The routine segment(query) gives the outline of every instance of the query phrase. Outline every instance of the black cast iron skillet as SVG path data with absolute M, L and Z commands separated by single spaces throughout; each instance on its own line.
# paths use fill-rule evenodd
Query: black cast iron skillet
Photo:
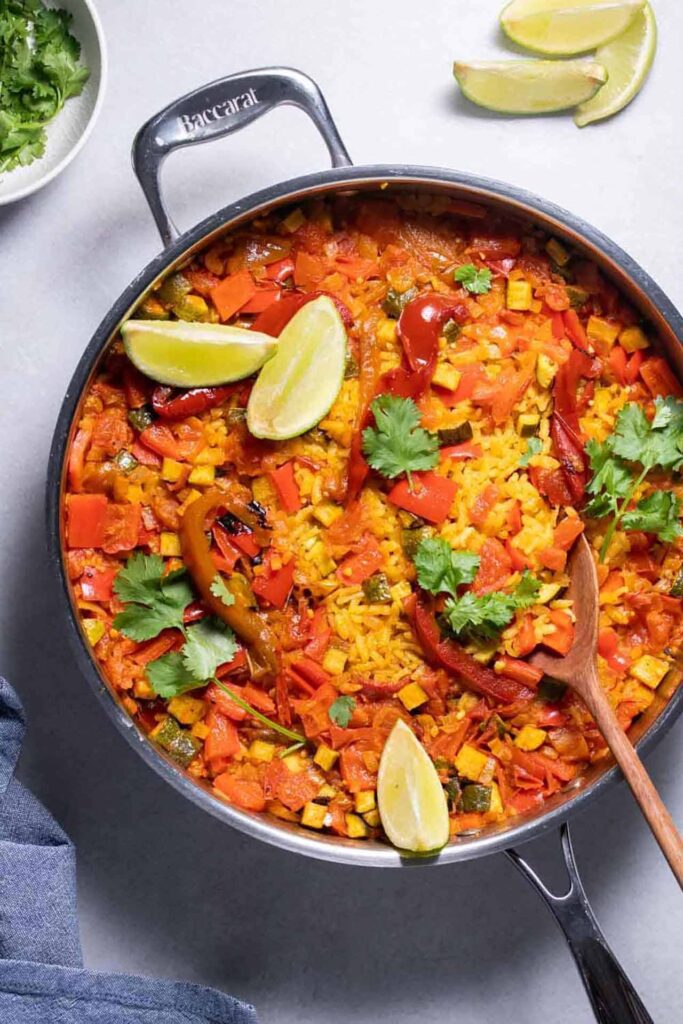
M 388 867 L 446 864 L 504 851 L 540 894 L 565 934 L 596 1016 L 602 1024 L 647 1024 L 651 1019 L 608 946 L 591 911 L 574 862 L 566 819 L 600 794 L 619 777 L 616 767 L 595 767 L 574 786 L 550 799 L 541 809 L 485 829 L 481 834 L 457 836 L 436 858 L 408 861 L 387 845 L 316 834 L 290 823 L 245 812 L 215 798 L 207 786 L 184 773 L 144 736 L 118 702 L 100 672 L 81 629 L 65 572 L 61 512 L 66 456 L 83 395 L 117 329 L 156 282 L 226 232 L 276 208 L 295 204 L 308 198 L 352 192 L 380 193 L 386 198 L 404 189 L 472 201 L 543 228 L 592 259 L 655 327 L 670 363 L 683 375 L 683 321 L 672 304 L 640 266 L 601 233 L 565 210 L 512 186 L 445 169 L 407 165 L 353 166 L 317 85 L 299 71 L 272 67 L 229 76 L 199 89 L 168 106 L 142 127 L 133 146 L 133 164 L 166 248 L 147 265 L 112 306 L 87 347 L 70 384 L 59 415 L 50 456 L 47 497 L 50 556 L 63 593 L 65 618 L 82 670 L 113 722 L 151 767 L 187 797 L 217 817 L 253 837 L 311 857 L 361 866 Z M 233 133 L 282 103 L 302 108 L 317 126 L 329 150 L 333 168 L 276 185 L 223 208 L 181 235 L 170 220 L 160 186 L 161 163 L 172 150 Z M 563 895 L 551 893 L 513 847 L 558 827 L 570 885 Z M 642 756 L 665 732 L 683 708 L 683 691 L 666 693 L 666 683 L 652 705 L 630 732 Z

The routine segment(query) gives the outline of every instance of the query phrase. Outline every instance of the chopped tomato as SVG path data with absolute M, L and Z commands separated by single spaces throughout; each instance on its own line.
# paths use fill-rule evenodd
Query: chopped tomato
M 271 560 L 269 559 L 264 574 L 254 577 L 252 588 L 255 594 L 263 600 L 277 608 L 283 608 L 287 601 L 293 585 L 294 573 L 294 559 L 278 569 L 273 569 Z
M 351 794 L 374 789 L 377 781 L 377 772 L 368 767 L 367 761 L 364 757 L 365 752 L 356 745 L 352 744 L 343 748 L 340 755 L 340 771 L 347 788 Z
M 300 675 L 316 689 L 319 687 L 330 683 L 332 677 L 318 663 L 307 657 L 302 657 L 291 663 L 290 668 Z
M 227 321 L 245 305 L 255 294 L 257 289 L 252 276 L 248 270 L 244 269 L 223 279 L 220 283 L 211 289 L 210 295 L 222 322 Z
M 624 654 L 619 652 L 620 640 L 615 630 L 609 627 L 605 627 L 599 631 L 598 640 L 598 652 L 607 662 L 609 666 L 617 675 L 622 676 L 626 673 L 630 664 L 630 659 Z
M 109 503 L 105 511 L 104 520 L 104 529 L 101 547 L 107 554 L 113 554 L 134 549 L 138 544 L 140 529 L 140 513 L 139 506 L 134 504 L 119 504 Z
M 293 514 L 300 510 L 302 506 L 300 495 L 294 472 L 294 461 L 290 460 L 268 474 L 278 494 L 281 503 L 285 511 L 289 514 Z
M 101 494 L 70 494 L 67 499 L 67 542 L 70 548 L 88 548 L 101 547 L 105 534 L 105 525 L 106 511 L 109 503 L 107 497 Z
M 480 552 L 480 564 L 472 588 L 478 595 L 502 589 L 512 572 L 512 560 L 508 552 L 500 541 L 495 538 L 488 538 L 484 543 Z
M 308 768 L 297 772 L 292 772 L 282 759 L 276 758 L 267 765 L 265 777 L 265 794 L 268 799 L 276 798 L 289 809 L 295 812 L 299 811 L 311 800 L 316 796 L 320 788 L 320 780 L 315 772 Z
M 443 523 L 448 516 L 458 487 L 455 482 L 430 471 L 422 473 L 413 473 L 412 486 L 408 480 L 402 480 L 394 486 L 388 494 L 388 499 L 394 504 L 430 522 L 437 524 Z
M 353 553 L 343 561 L 337 570 L 337 575 L 345 584 L 360 584 L 380 569 L 384 563 L 384 557 L 376 540 L 372 534 L 366 533 L 355 547 Z
M 215 789 L 224 796 L 234 805 L 244 810 L 258 812 L 265 810 L 266 804 L 262 785 L 258 780 L 250 779 L 242 779 L 229 772 L 225 772 L 215 778 L 213 784 Z
M 521 572 L 531 567 L 531 561 L 515 546 L 509 538 L 505 542 L 505 548 L 512 562 L 513 570 Z
M 291 701 L 294 710 L 301 720 L 307 738 L 317 738 L 320 734 L 329 730 L 331 724 L 328 713 L 331 706 L 338 697 L 338 693 L 336 689 L 330 682 L 319 688 L 310 698 Z
M 507 514 L 506 521 L 512 535 L 519 533 L 522 528 L 522 524 L 521 503 L 517 500 L 515 500 Z
M 560 572 L 564 571 L 567 561 L 567 552 L 561 548 L 556 546 L 552 546 L 539 552 L 539 560 L 544 567 L 555 572 Z

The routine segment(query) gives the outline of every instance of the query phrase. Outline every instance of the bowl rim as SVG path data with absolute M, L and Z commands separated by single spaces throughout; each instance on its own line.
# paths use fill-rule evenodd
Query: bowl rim
M 172 271 L 224 230 L 231 230 L 265 211 L 322 193 L 381 188 L 387 184 L 422 190 L 459 189 L 471 200 L 501 206 L 511 214 L 543 221 L 572 241 L 598 253 L 620 279 L 620 288 L 627 280 L 647 301 L 657 315 L 658 329 L 670 333 L 683 348 L 683 319 L 667 296 L 639 264 L 607 236 L 573 213 L 528 191 L 503 182 L 445 168 L 398 164 L 390 165 L 361 165 L 321 171 L 278 183 L 226 205 L 188 229 L 148 262 L 117 298 L 93 334 L 76 367 L 59 412 L 52 443 L 47 478 L 47 526 L 49 557 L 66 604 L 67 628 L 80 668 L 113 724 L 155 772 L 196 805 L 240 832 L 286 851 L 325 861 L 363 867 L 438 866 L 494 854 L 527 842 L 558 826 L 621 778 L 616 764 L 582 777 L 582 783 L 550 798 L 538 812 L 522 815 L 490 831 L 451 842 L 434 857 L 407 858 L 391 846 L 314 833 L 264 815 L 244 811 L 220 799 L 198 781 L 191 778 L 145 736 L 114 695 L 90 650 L 79 622 L 65 568 L 61 511 L 68 445 L 81 398 L 101 357 L 122 320 L 157 280 Z M 636 744 L 641 756 L 654 746 L 683 711 L 683 685 L 663 703 L 650 721 L 646 720 Z
M 87 122 L 76 140 L 61 161 L 36 180 L 13 191 L 0 196 L 0 207 L 25 198 L 39 190 L 57 177 L 76 157 L 87 141 L 98 119 L 103 104 L 108 78 L 108 56 L 106 40 L 100 17 L 92 0 L 80 0 L 88 14 L 94 27 L 100 56 L 99 67 L 99 82 L 94 104 Z

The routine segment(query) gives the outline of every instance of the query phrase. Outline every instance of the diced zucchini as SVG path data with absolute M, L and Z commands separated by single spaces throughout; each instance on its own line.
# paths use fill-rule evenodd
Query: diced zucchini
M 539 387 L 546 389 L 550 388 L 552 384 L 558 369 L 557 364 L 542 352 L 538 357 L 536 367 L 536 376 Z
M 413 682 L 404 686 L 398 691 L 397 696 L 401 701 L 406 709 L 410 712 L 428 701 L 430 697 L 418 683 Z
M 297 207 L 286 216 L 281 223 L 281 227 L 288 233 L 294 233 L 305 223 L 306 219 L 304 214 L 301 209 Z
M 491 787 L 479 784 L 471 784 L 464 787 L 462 791 L 460 807 L 464 813 L 485 813 L 490 810 L 491 802 Z
M 444 786 L 445 791 L 449 807 L 449 809 L 455 810 L 457 807 L 460 801 L 462 790 L 459 780 L 455 777 L 450 777 Z
M 438 440 L 441 447 L 448 446 L 452 446 L 467 442 L 472 439 L 473 435 L 472 427 L 469 420 L 455 426 L 441 429 L 437 431 Z
M 432 536 L 434 531 L 428 527 L 419 527 L 415 528 L 403 529 L 401 535 L 401 540 L 403 551 L 407 558 L 413 559 L 422 540 Z
M 346 652 L 337 647 L 330 647 L 325 654 L 322 664 L 324 670 L 334 676 L 339 676 L 344 672 L 348 656 Z
M 619 327 L 604 318 L 591 315 L 589 318 L 586 329 L 587 336 L 592 341 L 602 344 L 606 347 L 611 347 L 616 340 L 619 334 Z
M 454 319 L 448 319 L 441 330 L 441 334 L 449 345 L 454 343 L 459 337 L 461 333 L 461 327 Z
M 529 281 L 519 280 L 508 280 L 506 298 L 506 305 L 509 310 L 526 311 L 530 309 L 532 304 L 532 288 Z
M 546 243 L 545 250 L 555 264 L 561 267 L 567 264 L 570 258 L 570 254 L 557 239 L 552 238 Z
M 140 305 L 136 311 L 136 315 L 141 319 L 160 320 L 164 320 L 169 319 L 169 311 L 153 296 L 148 296 Z
M 130 452 L 125 449 L 121 449 L 116 455 L 113 460 L 115 465 L 119 471 L 127 475 L 133 471 L 138 465 L 138 461 Z
M 388 580 L 385 574 L 381 572 L 377 572 L 363 582 L 362 587 L 363 593 L 367 602 L 372 604 L 377 603 L 385 603 L 391 601 L 392 596 Z
M 455 766 L 460 776 L 476 782 L 486 767 L 488 762 L 487 755 L 466 743 L 459 751 L 455 760 Z
M 648 348 L 650 344 L 646 336 L 640 327 L 636 326 L 632 326 L 623 329 L 618 336 L 619 343 L 624 350 L 630 353 L 639 350 Z
M 558 593 L 562 590 L 561 584 L 553 583 L 543 583 L 540 587 L 536 601 L 537 604 L 547 604 L 556 597 Z
M 314 518 L 318 520 L 323 526 L 328 527 L 337 519 L 343 515 L 343 509 L 339 506 L 331 502 L 321 502 L 314 507 L 313 514 Z
M 670 668 L 669 662 L 651 655 L 643 655 L 635 661 L 628 671 L 630 675 L 646 686 L 652 689 L 656 689 Z
M 150 733 L 150 738 L 166 751 L 173 760 L 183 767 L 188 767 L 197 755 L 201 746 L 201 742 L 189 732 L 181 727 L 173 717 L 169 716 L 159 723 Z
M 345 380 L 357 378 L 359 374 L 359 368 L 356 360 L 350 350 L 347 350 L 346 355 L 344 374 L 344 378 Z
M 676 578 L 670 590 L 670 595 L 674 597 L 683 597 L 683 568 L 682 568 Z
M 354 805 L 355 811 L 359 814 L 365 814 L 376 808 L 376 795 L 374 790 L 367 790 L 359 792 L 354 795 Z
M 387 316 L 394 319 L 398 319 L 405 305 L 417 295 L 417 289 L 413 287 L 404 292 L 400 292 L 393 288 L 389 288 L 382 304 L 382 308 Z
M 412 587 L 408 580 L 404 579 L 401 580 L 390 588 L 390 593 L 392 601 L 401 601 L 408 597 L 412 592 Z
M 205 702 L 188 694 L 184 694 L 175 697 L 170 700 L 168 706 L 169 713 L 175 717 L 177 721 L 184 725 L 193 725 L 202 718 L 206 710 L 206 706 Z
M 309 551 L 309 555 L 312 560 L 316 562 L 319 571 L 322 577 L 327 577 L 337 568 L 337 564 L 329 555 L 322 541 L 317 541 Z
M 503 813 L 504 809 L 500 792 L 498 785 L 494 781 L 491 785 L 491 797 L 489 811 L 498 814 Z
M 581 308 L 589 300 L 589 293 L 582 288 L 572 285 L 567 285 L 566 288 L 570 303 L 572 308 Z
M 315 763 L 325 771 L 329 771 L 334 766 L 340 754 L 324 744 L 320 744 L 317 749 L 313 759 Z
M 368 832 L 368 827 L 363 819 L 357 815 L 352 813 L 347 813 L 345 816 L 346 825 L 349 837 L 352 838 L 363 838 L 367 836 Z
M 169 276 L 162 284 L 157 293 L 158 297 L 164 305 L 172 306 L 179 302 L 185 295 L 191 291 L 191 286 L 187 278 L 181 273 L 176 273 Z
M 194 294 L 189 294 L 184 296 L 177 302 L 172 307 L 174 313 L 180 320 L 189 321 L 203 321 L 209 316 L 209 308 L 205 300 L 201 296 Z
M 397 328 L 396 321 L 389 318 L 382 319 L 376 329 L 376 334 L 377 340 L 386 346 L 391 344 L 395 341 Z
M 449 391 L 456 391 L 458 387 L 461 377 L 461 373 L 449 363 L 442 362 L 437 365 L 433 375 L 432 383 Z
M 307 827 L 317 829 L 322 829 L 324 824 L 327 813 L 327 809 L 326 805 L 313 802 L 307 802 L 303 809 L 301 819 L 301 824 Z
M 328 801 L 334 798 L 339 791 L 334 787 L 326 783 L 324 783 L 320 788 L 316 797 L 316 801 Z
M 526 751 L 532 751 L 538 749 L 545 741 L 547 734 L 545 730 L 528 725 L 524 725 L 515 738 L 513 743 L 520 749 Z
M 369 827 L 374 828 L 378 827 L 380 824 L 380 817 L 379 813 L 377 809 L 373 809 L 363 815 L 364 820 Z
M 128 421 L 138 432 L 142 432 L 152 424 L 154 420 L 154 416 L 151 409 L 147 406 L 143 406 L 138 408 L 129 410 L 128 415 Z
M 528 438 L 535 435 L 540 423 L 540 416 L 532 413 L 524 413 L 519 416 L 517 420 L 517 433 L 522 437 Z

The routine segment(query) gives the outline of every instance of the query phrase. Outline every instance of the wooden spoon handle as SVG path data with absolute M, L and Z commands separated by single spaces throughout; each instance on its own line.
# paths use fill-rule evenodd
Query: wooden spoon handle
M 679 884 L 683 890 L 683 839 L 637 753 L 618 721 L 614 712 L 596 679 L 589 692 L 584 694 L 584 698 L 602 734 L 624 775 L 642 812 L 648 823 Z

